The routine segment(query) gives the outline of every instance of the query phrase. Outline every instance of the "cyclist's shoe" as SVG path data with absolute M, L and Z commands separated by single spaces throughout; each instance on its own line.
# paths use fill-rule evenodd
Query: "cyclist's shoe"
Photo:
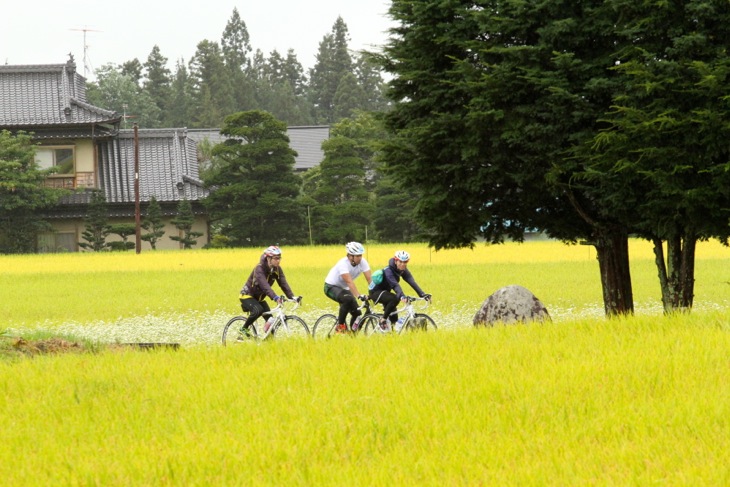
M 384 332 L 390 331 L 390 327 L 387 319 L 381 319 L 379 323 L 380 330 Z
M 253 338 L 253 335 L 248 327 L 243 327 L 240 329 L 240 333 L 236 340 L 240 341 L 244 341 L 249 340 Z
M 347 333 L 347 327 L 345 324 L 341 323 L 337 325 L 335 329 L 335 333 L 342 334 Z

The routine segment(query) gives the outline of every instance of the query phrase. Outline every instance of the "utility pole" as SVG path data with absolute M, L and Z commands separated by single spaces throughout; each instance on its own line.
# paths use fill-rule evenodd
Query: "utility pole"
M 134 132 L 134 184 L 135 206 L 135 248 L 138 255 L 141 251 L 141 219 L 139 185 L 140 184 L 139 177 L 139 147 L 138 126 L 136 121 L 133 126 Z

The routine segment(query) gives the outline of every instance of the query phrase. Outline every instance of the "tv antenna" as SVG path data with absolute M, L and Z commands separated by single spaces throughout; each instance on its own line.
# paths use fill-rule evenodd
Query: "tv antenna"
M 84 73 L 84 77 L 88 79 L 89 72 L 91 71 L 90 60 L 89 62 L 88 51 L 87 36 L 87 32 L 102 32 L 102 31 L 94 29 L 89 28 L 85 26 L 84 28 L 73 28 L 68 30 L 75 31 L 83 31 L 83 53 Z

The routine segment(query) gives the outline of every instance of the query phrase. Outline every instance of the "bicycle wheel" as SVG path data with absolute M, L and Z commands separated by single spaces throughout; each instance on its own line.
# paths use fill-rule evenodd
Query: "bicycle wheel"
M 325 314 L 318 318 L 314 325 L 312 329 L 312 336 L 316 339 L 321 339 L 328 338 L 334 333 L 337 322 L 337 317 L 333 314 Z
M 239 344 L 257 340 L 257 332 L 254 324 L 249 329 L 249 335 L 244 334 L 241 330 L 247 318 L 244 316 L 237 316 L 230 319 L 224 327 L 222 335 L 222 342 L 223 346 Z
M 421 313 L 416 313 L 413 317 L 406 325 L 408 330 L 411 331 L 417 330 L 424 331 L 436 331 L 437 327 L 433 319 L 429 316 L 425 314 Z
M 302 318 L 293 315 L 285 316 L 284 323 L 278 320 L 276 328 L 272 331 L 272 335 L 278 338 L 309 338 L 311 335 L 308 327 Z
M 391 332 L 389 325 L 385 330 L 380 328 L 380 320 L 381 316 L 374 314 L 368 314 L 361 319 L 360 326 L 360 330 L 365 336 L 369 336 L 375 334 L 382 334 Z

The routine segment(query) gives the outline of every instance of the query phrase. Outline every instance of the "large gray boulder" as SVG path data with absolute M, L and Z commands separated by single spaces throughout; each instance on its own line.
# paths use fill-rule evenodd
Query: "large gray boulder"
M 474 326 L 483 325 L 490 326 L 500 322 L 506 324 L 534 321 L 550 321 L 550 317 L 544 304 L 530 291 L 520 285 L 510 285 L 497 290 L 482 303 L 481 307 L 474 317 L 473 322 Z

